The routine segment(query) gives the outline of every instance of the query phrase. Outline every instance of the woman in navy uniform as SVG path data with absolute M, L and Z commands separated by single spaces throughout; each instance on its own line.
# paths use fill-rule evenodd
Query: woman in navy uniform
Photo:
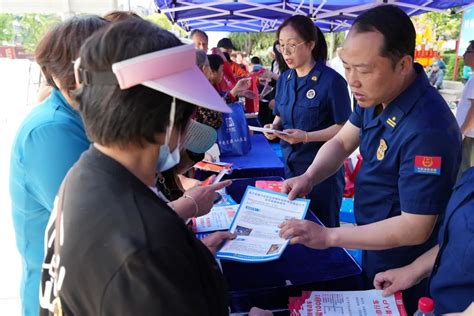
M 431 275 L 430 286 L 430 294 L 435 302 L 435 314 L 440 314 L 464 311 L 474 300 L 474 167 L 470 167 L 464 174 L 456 185 L 447 207 L 443 225 L 440 230 L 438 237 L 439 244 L 418 258 L 411 264 L 403 267 L 382 272 L 376 275 L 374 285 L 377 289 L 384 289 L 384 295 L 391 295 L 397 291 L 409 288 Z
M 278 28 L 277 35 L 279 43 L 277 49 L 282 53 L 286 63 L 290 69 L 284 72 L 280 77 L 277 84 L 273 124 L 267 124 L 266 127 L 285 131 L 288 135 L 278 135 L 280 139 L 285 163 L 285 176 L 288 178 L 302 175 L 310 165 L 322 145 L 336 134 L 348 119 L 351 113 L 350 104 L 346 81 L 335 71 L 324 64 L 327 58 L 327 45 L 320 29 L 307 17 L 298 15 L 288 19 Z M 317 215 L 324 225 L 331 227 L 339 226 L 339 213 L 344 185 L 343 167 L 338 172 L 315 187 L 307 196 L 311 201 L 310 207 Z M 276 134 L 265 134 L 270 139 L 276 138 Z

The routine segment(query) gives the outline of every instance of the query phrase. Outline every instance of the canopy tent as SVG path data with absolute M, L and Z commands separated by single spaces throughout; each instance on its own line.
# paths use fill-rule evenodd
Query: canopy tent
M 348 29 L 353 20 L 362 12 L 373 7 L 384 4 L 391 4 L 399 6 L 409 15 L 415 15 L 430 11 L 443 12 L 448 8 L 458 7 L 462 10 L 473 5 L 474 0 L 344 0 L 285 0 L 281 1 L 269 0 L 214 0 L 210 1 L 202 0 L 155 0 L 159 12 L 165 13 L 170 21 L 178 24 L 187 31 L 196 28 L 207 31 L 250 32 L 271 32 L 276 30 L 283 20 L 293 15 L 299 14 L 310 16 L 324 32 L 337 31 Z

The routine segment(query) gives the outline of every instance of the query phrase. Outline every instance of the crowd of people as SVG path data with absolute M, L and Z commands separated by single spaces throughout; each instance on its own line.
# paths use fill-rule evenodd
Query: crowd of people
M 60 310 L 65 315 L 229 315 L 226 283 L 213 256 L 224 240 L 234 238 L 230 232 L 216 232 L 199 241 L 186 225 L 190 218 L 207 214 L 218 196 L 217 191 L 231 184 L 229 180 L 201 187 L 183 174 L 204 157 L 216 140 L 216 131 L 222 124 L 222 114 L 231 111 L 227 104 L 258 97 L 251 89 L 250 73 L 259 71 L 263 86 L 271 85 L 272 91 L 260 100 L 259 118 L 265 127 L 282 130 L 284 134 L 265 133 L 269 140 L 279 139 L 282 148 L 286 179 L 282 190 L 292 199 L 305 196 L 324 227 L 307 220 L 288 219 L 280 225 L 280 237 L 311 248 L 345 247 L 364 250 L 362 262 L 365 288 L 383 289 L 386 296 L 402 289 L 407 312 L 414 313 L 419 297 L 430 295 L 436 302 L 436 314 L 464 311 L 474 300 L 474 78 L 467 80 L 456 119 L 437 90 L 436 66 L 429 75 L 414 60 L 415 30 L 409 17 L 398 7 L 386 5 L 368 10 L 356 18 L 339 53 L 346 79 L 327 65 L 328 49 L 322 32 L 310 18 L 298 15 L 288 18 L 278 28 L 272 51 L 274 59 L 268 71 L 258 57 L 253 57 L 249 68 L 229 38 L 223 38 L 209 51 L 207 33 L 196 29 L 189 36 L 195 45 L 184 45 L 177 37 L 130 12 L 115 12 L 106 16 L 76 16 L 58 24 L 43 37 L 36 50 L 36 59 L 50 87 L 43 101 L 28 115 L 17 132 L 11 155 L 10 189 L 17 246 L 23 261 L 21 296 L 24 315 L 49 315 Z M 363 161 L 356 180 L 354 209 L 358 226 L 339 227 L 339 213 L 344 185 L 343 162 L 358 147 Z M 466 66 L 474 67 L 474 40 L 463 55 Z M 269 311 L 253 308 L 249 315 L 272 315 Z M 350 92 L 356 101 L 352 110 Z

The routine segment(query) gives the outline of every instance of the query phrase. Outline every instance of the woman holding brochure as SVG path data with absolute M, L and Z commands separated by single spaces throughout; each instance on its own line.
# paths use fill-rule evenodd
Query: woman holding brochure
M 228 315 L 227 294 L 224 279 L 209 248 L 215 251 L 219 243 L 206 246 L 189 231 L 184 222 L 160 197 L 154 184 L 156 165 L 176 165 L 179 160 L 180 142 L 196 105 L 222 112 L 230 111 L 194 63 L 195 50 L 191 45 L 184 45 L 172 34 L 148 22 L 137 19 L 130 19 L 114 24 L 89 38 L 81 48 L 80 57 L 75 64 L 76 78 L 81 85 L 76 94 L 79 109 L 88 135 L 93 143 L 70 170 L 61 186 L 46 233 L 46 253 L 41 282 L 40 315 L 62 314 L 75 315 Z M 174 67 L 179 61 L 180 67 Z
M 299 15 L 288 18 L 280 27 L 277 32 L 278 43 L 277 49 L 282 53 L 286 63 L 290 69 L 284 72 L 278 79 L 274 113 L 275 117 L 273 124 L 268 124 L 264 127 L 283 131 L 285 133 L 264 133 L 268 139 L 280 138 L 285 164 L 285 176 L 289 178 L 303 174 L 310 165 L 321 146 L 338 132 L 350 115 L 350 101 L 345 80 L 335 71 L 325 65 L 327 57 L 327 45 L 320 29 L 314 25 L 311 19 Z M 310 209 L 314 211 L 323 224 L 329 227 L 339 226 L 339 213 L 344 185 L 343 168 L 341 170 L 314 188 L 307 197 L 311 200 Z

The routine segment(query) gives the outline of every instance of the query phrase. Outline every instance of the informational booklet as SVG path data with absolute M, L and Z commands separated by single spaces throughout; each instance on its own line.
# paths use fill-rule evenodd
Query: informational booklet
M 217 254 L 217 258 L 245 262 L 264 262 L 278 259 L 281 255 L 286 247 L 289 241 L 279 237 L 279 225 L 284 221 L 288 219 L 304 219 L 309 205 L 309 200 L 305 199 L 296 199 L 291 202 L 285 194 L 270 191 L 248 186 L 229 230 L 237 235 L 235 239 L 226 241 L 226 242 Z
M 268 128 L 252 126 L 249 125 L 249 130 L 258 132 L 267 133 L 271 133 L 283 135 L 288 135 L 288 133 L 278 130 Z
M 341 316 L 339 315 L 369 316 L 373 315 L 408 316 L 403 303 L 401 291 L 393 295 L 386 297 L 382 297 L 382 290 L 375 290 L 359 291 L 311 291 L 303 292 L 301 297 L 293 297 L 289 299 L 289 307 L 290 315 L 295 316 L 311 316 L 315 315 L 322 316 Z
M 233 219 L 239 206 L 237 203 L 233 205 L 219 206 L 214 206 L 208 214 L 192 219 L 192 225 L 194 233 L 202 233 L 223 230 L 229 230 Z

